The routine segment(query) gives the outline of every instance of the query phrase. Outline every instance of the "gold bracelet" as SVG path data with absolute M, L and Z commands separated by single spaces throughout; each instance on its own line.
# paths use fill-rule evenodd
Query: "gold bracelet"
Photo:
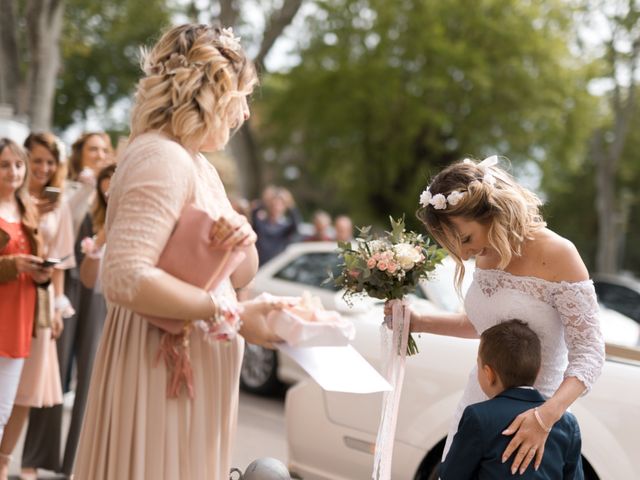
M 219 320 L 220 312 L 220 308 L 217 299 L 216 299 L 213 291 L 207 291 L 208 294 L 214 307 L 214 312 L 213 314 L 209 316 L 209 318 L 213 323 L 217 323 Z
M 534 415 L 541 428 L 547 433 L 551 432 L 551 428 L 547 427 L 542 420 L 538 410 L 538 407 L 534 407 Z

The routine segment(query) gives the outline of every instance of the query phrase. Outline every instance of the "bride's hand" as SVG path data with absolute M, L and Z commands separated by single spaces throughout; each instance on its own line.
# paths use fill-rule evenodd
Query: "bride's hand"
M 212 226 L 208 237 L 214 242 L 224 248 L 246 247 L 252 245 L 256 242 L 257 237 L 247 218 L 239 214 L 233 214 L 226 216 L 222 216 L 217 219 Z
M 273 349 L 275 348 L 274 344 L 283 341 L 268 326 L 266 322 L 266 318 L 269 313 L 274 310 L 279 310 L 290 304 L 288 300 L 268 299 L 259 299 L 250 300 L 242 303 L 243 310 L 240 315 L 242 321 L 242 325 L 239 332 L 245 339 L 249 343 L 256 344 L 266 348 Z
M 516 417 L 512 422 L 507 429 L 502 432 L 503 435 L 514 435 L 504 452 L 502 458 L 502 462 L 505 463 L 517 449 L 511 469 L 512 474 L 518 472 L 522 475 L 530 464 L 535 459 L 534 467 L 537 471 L 543 458 L 545 444 L 549 433 L 543 429 L 540 423 L 536 418 L 534 409 L 529 409 Z M 544 417 L 544 413 L 540 413 L 542 407 L 538 407 L 538 412 L 541 416 L 541 421 Z
M 391 300 L 386 300 L 384 306 L 384 324 L 387 328 L 392 329 L 392 309 Z M 410 305 L 408 306 L 410 313 L 410 332 L 415 331 L 417 321 L 420 316 L 412 309 Z

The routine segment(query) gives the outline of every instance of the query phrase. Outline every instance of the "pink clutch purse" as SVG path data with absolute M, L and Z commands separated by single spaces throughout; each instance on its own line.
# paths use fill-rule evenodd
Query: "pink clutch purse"
M 204 211 L 189 204 L 183 211 L 159 259 L 157 267 L 177 278 L 208 291 L 215 290 L 224 279 L 228 278 L 244 259 L 246 255 L 242 250 L 218 248 L 209 238 L 209 233 L 215 221 Z M 145 319 L 155 326 L 172 334 L 177 334 L 181 332 L 184 326 L 184 320 L 161 317 L 153 317 L 145 315 Z

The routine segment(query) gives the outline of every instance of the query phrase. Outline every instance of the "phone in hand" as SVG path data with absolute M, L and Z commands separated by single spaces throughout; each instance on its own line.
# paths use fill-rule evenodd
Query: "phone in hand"
M 39 265 L 41 268 L 45 268 L 54 266 L 64 261 L 71 256 L 70 255 L 70 254 L 64 257 L 59 259 L 57 258 L 48 258 L 43 260 Z
M 56 202 L 58 199 L 61 193 L 61 189 L 56 187 L 52 187 L 48 186 L 49 187 L 45 187 L 43 193 L 43 197 L 52 202 Z

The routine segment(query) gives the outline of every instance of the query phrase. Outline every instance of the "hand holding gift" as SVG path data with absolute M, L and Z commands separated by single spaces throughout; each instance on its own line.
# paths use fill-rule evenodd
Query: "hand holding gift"
M 292 302 L 280 310 L 271 311 L 266 319 L 268 326 L 289 345 L 299 347 L 324 346 L 346 346 L 355 336 L 355 328 L 352 322 L 343 318 L 338 312 L 324 309 L 319 298 L 312 296 L 309 292 L 305 292 L 300 298 L 291 298 Z M 268 296 L 274 298 L 266 293 L 261 296 Z

